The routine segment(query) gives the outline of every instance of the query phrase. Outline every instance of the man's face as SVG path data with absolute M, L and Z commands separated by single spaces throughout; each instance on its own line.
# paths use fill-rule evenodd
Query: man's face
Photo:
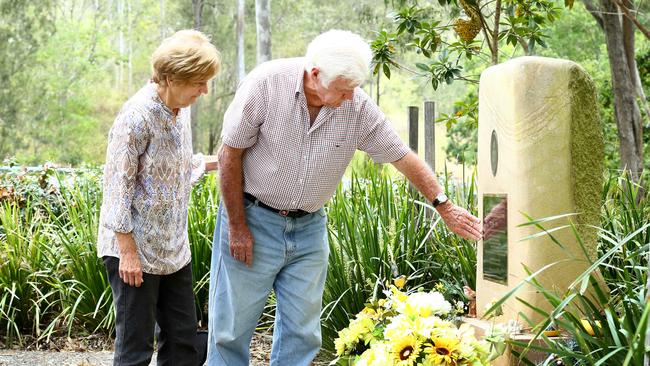
M 208 80 L 200 80 L 198 81 L 191 81 L 187 83 L 173 83 L 171 89 L 172 94 L 178 105 L 182 108 L 186 107 L 196 102 L 197 99 L 203 94 L 208 94 Z
M 337 108 L 346 100 L 352 100 L 354 94 L 354 90 L 357 85 L 355 85 L 348 80 L 341 78 L 337 78 L 330 82 L 327 88 L 324 87 L 319 77 L 316 84 L 316 92 L 323 105 L 333 108 Z

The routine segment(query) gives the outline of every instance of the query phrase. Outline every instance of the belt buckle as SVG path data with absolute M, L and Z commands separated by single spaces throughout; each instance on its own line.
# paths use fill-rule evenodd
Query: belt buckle
M 287 210 L 279 210 L 278 212 L 281 216 L 286 217 L 289 215 L 289 211 Z

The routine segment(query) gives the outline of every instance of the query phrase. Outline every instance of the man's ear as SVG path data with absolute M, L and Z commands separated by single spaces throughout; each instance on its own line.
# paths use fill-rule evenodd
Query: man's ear
M 317 79 L 318 75 L 319 75 L 320 71 L 318 67 L 313 67 L 310 72 L 310 76 L 311 75 L 313 79 Z

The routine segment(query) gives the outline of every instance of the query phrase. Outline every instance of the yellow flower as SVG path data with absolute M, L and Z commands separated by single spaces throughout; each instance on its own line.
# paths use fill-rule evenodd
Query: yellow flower
M 402 289 L 406 283 L 407 281 L 406 277 L 403 275 L 400 276 L 394 279 L 393 280 L 394 285 L 399 289 Z
M 340 338 L 336 338 L 334 342 L 335 343 L 336 355 L 339 356 L 343 355 L 346 349 L 344 341 Z
M 366 315 L 372 317 L 375 315 L 376 315 L 376 313 L 375 309 L 369 308 L 370 307 L 365 307 L 361 312 L 359 315 Z
M 433 339 L 425 346 L 424 351 L 427 355 L 427 358 L 431 360 L 435 364 L 440 364 L 444 365 L 449 364 L 455 364 L 456 359 L 457 347 L 459 343 L 458 339 L 454 337 L 438 337 Z
M 405 293 L 400 291 L 397 287 L 391 285 L 390 289 L 391 293 L 389 294 L 390 300 L 390 304 L 392 309 L 396 309 L 399 307 L 401 307 L 404 302 L 408 300 L 408 295 Z
M 585 319 L 581 319 L 581 324 L 585 331 L 591 336 L 595 336 L 595 333 L 593 328 L 589 320 Z M 601 329 L 601 325 L 600 321 L 595 321 L 596 326 Z
M 413 366 L 420 353 L 420 344 L 415 336 L 408 336 L 394 341 L 392 346 L 394 365 L 399 366 Z
M 353 346 L 354 339 L 351 336 L 351 334 L 348 328 L 346 328 L 338 332 L 338 337 L 335 341 L 335 347 L 338 356 L 343 355 L 347 353 Z

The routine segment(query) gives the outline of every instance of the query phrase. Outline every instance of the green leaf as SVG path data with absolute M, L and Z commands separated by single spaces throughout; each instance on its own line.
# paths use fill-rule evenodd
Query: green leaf
M 383 67 L 383 71 L 385 75 L 388 79 L 390 79 L 391 73 L 389 66 L 386 64 L 384 64 Z
M 428 72 L 430 70 L 428 65 L 427 65 L 423 63 L 416 63 L 415 66 L 419 69 L 423 71 Z

